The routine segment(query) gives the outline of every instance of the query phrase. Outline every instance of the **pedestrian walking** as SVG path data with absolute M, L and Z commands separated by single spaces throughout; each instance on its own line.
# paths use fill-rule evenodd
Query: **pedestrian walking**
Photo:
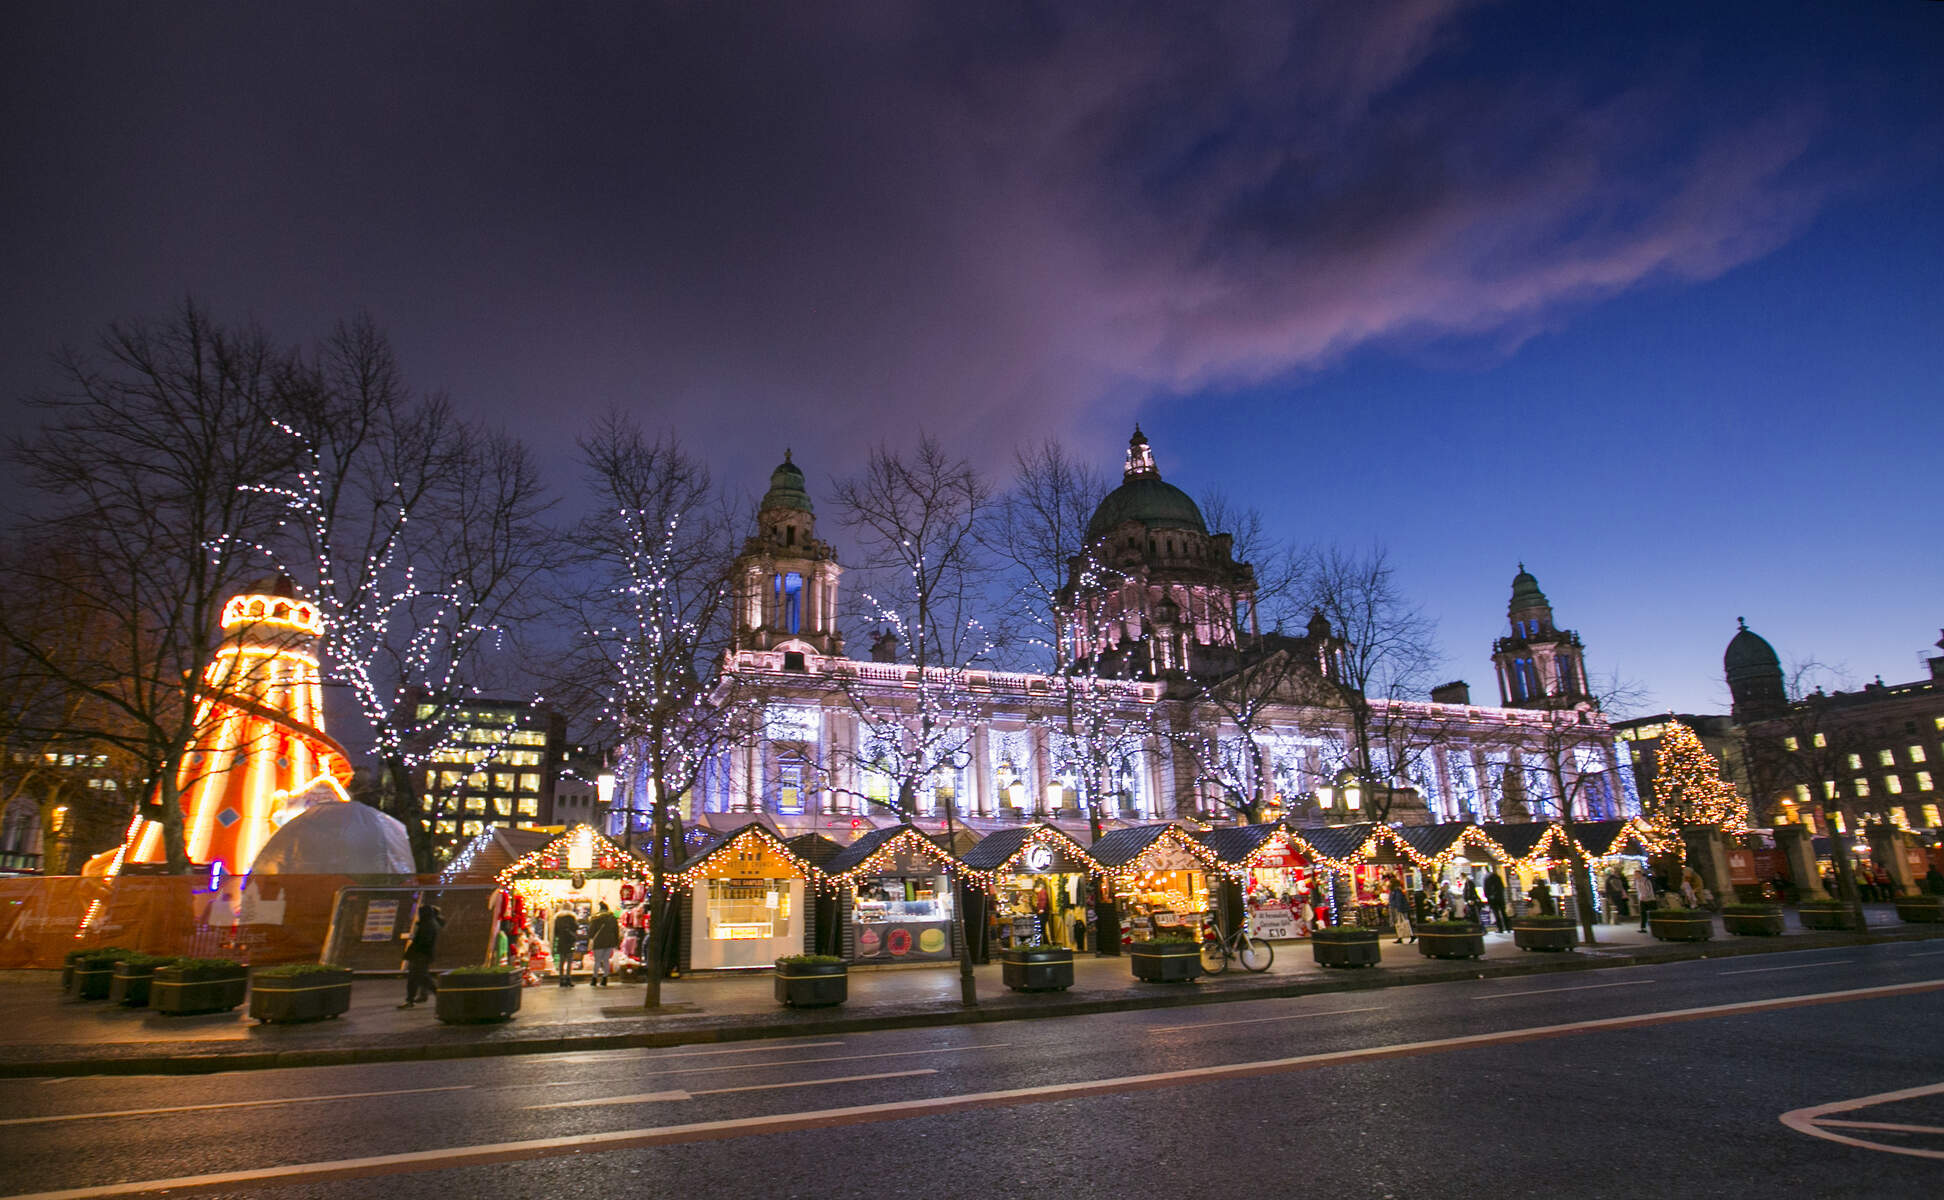
M 611 960 L 621 938 L 619 920 L 603 900 L 598 906 L 598 911 L 589 924 L 589 945 L 593 961 L 591 986 L 607 986 L 611 975 Z
M 1401 945 L 1407 938 L 1413 942 L 1417 940 L 1412 926 L 1410 904 L 1400 879 L 1394 876 L 1390 880 L 1388 895 L 1388 912 L 1396 937 L 1395 942 Z
M 1510 928 L 1506 905 L 1506 889 L 1502 878 L 1495 870 L 1487 874 L 1485 884 L 1485 896 L 1492 913 L 1499 932 L 1506 932 Z
M 1623 923 L 1628 916 L 1627 893 L 1626 885 L 1617 868 L 1609 870 L 1604 881 L 1604 888 L 1610 911 L 1610 923 Z
M 1656 892 L 1652 881 L 1648 877 L 1643 869 L 1637 867 L 1634 872 L 1632 882 L 1634 897 L 1640 912 L 1640 931 L 1647 931 L 1649 916 L 1656 904 Z
M 407 1009 L 414 1008 L 422 998 L 428 998 L 439 990 L 430 969 L 435 954 L 438 935 L 444 923 L 440 910 L 433 904 L 427 903 L 420 905 L 404 958 L 406 974 L 406 999 L 398 1008 Z
M 551 930 L 554 955 L 560 988 L 573 987 L 572 972 L 575 945 L 579 935 L 578 922 L 571 908 L 563 907 L 554 918 Z
M 1483 902 L 1475 880 L 1469 876 L 1465 876 L 1462 895 L 1468 912 L 1476 923 L 1483 927 L 1484 921 Z

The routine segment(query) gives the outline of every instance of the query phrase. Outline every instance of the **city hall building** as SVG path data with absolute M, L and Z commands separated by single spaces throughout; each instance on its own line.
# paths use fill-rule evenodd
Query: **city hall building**
M 897 660 L 889 638 L 865 661 L 847 656 L 837 622 L 842 572 L 835 550 L 819 537 L 803 471 L 786 456 L 759 505 L 758 528 L 736 561 L 735 634 L 723 672 L 744 695 L 761 696 L 760 732 L 722 757 L 684 808 L 687 820 L 725 831 L 759 818 L 786 836 L 817 832 L 841 839 L 897 821 L 898 785 L 875 769 L 872 739 L 923 704 L 951 726 L 941 741 L 955 750 L 918 790 L 909 817 L 928 831 L 943 826 L 946 813 L 976 833 L 1044 820 L 1088 840 L 1081 779 L 1101 779 L 1100 813 L 1108 827 L 1177 819 L 1212 825 L 1242 820 L 1208 756 L 1185 753 L 1184 737 L 1232 755 L 1245 749 L 1243 729 L 1223 720 L 1210 694 L 1240 686 L 1273 659 L 1276 683 L 1251 709 L 1251 725 L 1273 793 L 1267 813 L 1317 825 L 1369 820 L 1372 806 L 1346 770 L 1351 724 L 1338 672 L 1342 642 L 1318 615 L 1299 637 L 1257 629 L 1254 569 L 1234 559 L 1231 535 L 1209 530 L 1195 501 L 1163 478 L 1139 429 L 1129 443 L 1122 483 L 1101 501 L 1087 528 L 1088 554 L 1075 560 L 1059 601 L 1059 653 L 1067 675 L 917 667 Z M 1551 819 L 1563 793 L 1579 818 L 1608 819 L 1640 812 L 1631 771 L 1588 688 L 1581 641 L 1558 627 L 1535 578 L 1521 568 L 1513 583 L 1507 630 L 1492 647 L 1501 704 L 1473 705 L 1464 683 L 1448 684 L 1422 700 L 1374 701 L 1388 730 L 1404 730 L 1414 751 L 1390 773 L 1388 819 L 1410 823 Z M 1120 731 L 1110 743 L 1073 737 L 1076 688 L 1094 728 Z

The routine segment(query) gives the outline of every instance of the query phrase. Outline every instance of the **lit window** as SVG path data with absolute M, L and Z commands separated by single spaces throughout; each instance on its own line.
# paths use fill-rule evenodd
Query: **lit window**
M 515 774 L 508 772 L 495 772 L 493 776 L 493 786 L 496 791 L 510 792 L 515 789 Z
M 1894 806 L 1889 811 L 1891 823 L 1900 828 L 1909 829 L 1909 821 L 1905 808 L 1901 806 Z
M 1913 763 L 1922 763 L 1927 761 L 1925 746 L 1914 744 L 1908 747 L 1908 758 Z
M 1940 823 L 1939 805 L 1927 804 L 1922 806 L 1922 813 L 1926 826 L 1934 829 L 1938 827 Z
M 428 703 L 422 703 L 416 707 L 416 719 L 422 721 L 432 718 L 436 712 L 436 706 Z
M 1845 817 L 1840 813 L 1830 813 L 1828 818 L 1835 831 L 1840 834 L 1847 832 Z
M 435 789 L 438 785 L 438 772 L 431 770 L 427 770 L 426 775 L 425 786 L 428 790 Z
M 478 814 L 486 812 L 486 803 L 484 798 L 479 796 L 467 796 L 464 803 L 466 812 Z
M 1892 774 L 1884 777 L 1886 791 L 1891 794 L 1901 794 L 1903 790 L 1900 776 Z
M 1929 791 L 1933 789 L 1932 777 L 1930 771 L 1918 771 L 1914 773 L 1919 791 Z
M 518 815 L 530 817 L 537 815 L 537 797 L 523 797 L 518 800 Z
M 1861 755 L 1857 753 L 1852 753 L 1848 755 L 1848 766 L 1853 770 L 1860 770 L 1863 764 Z
M 1944 731 L 1944 716 L 1935 717 L 1935 727 L 1939 730 Z
M 1804 784 L 1795 785 L 1795 793 L 1798 804 L 1805 805 L 1811 803 L 1811 794 L 1808 785 Z
M 1868 779 L 1864 777 L 1858 777 L 1853 780 L 1853 792 L 1856 797 L 1861 798 L 1868 797 L 1871 793 Z
M 1837 794 L 1836 785 L 1835 781 L 1831 780 L 1824 780 L 1824 794 L 1826 800 L 1835 799 Z
M 1793 736 L 1787 736 L 1782 739 L 1785 749 L 1792 752 L 1797 751 L 1799 747 L 1798 739 Z
M 1879 750 L 1878 755 L 1879 766 L 1891 766 L 1895 765 L 1895 759 L 1894 752 L 1890 749 L 1887 748 Z
M 540 777 L 538 773 L 522 773 L 519 777 L 519 786 L 521 791 L 528 792 L 538 792 L 540 788 Z
M 1826 746 L 1826 739 L 1824 733 L 1818 732 L 1813 735 L 1813 745 L 1818 748 L 1822 748 Z

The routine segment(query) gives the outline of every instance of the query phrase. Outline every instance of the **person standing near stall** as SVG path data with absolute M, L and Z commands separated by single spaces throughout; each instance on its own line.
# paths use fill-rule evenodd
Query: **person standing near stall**
M 404 958 L 407 992 L 406 1000 L 398 1008 L 407 1009 L 415 1007 L 421 998 L 428 998 L 438 991 L 437 983 L 430 970 L 435 953 L 438 934 L 444 923 L 442 915 L 435 905 L 427 903 L 420 906 Z
M 1499 932 L 1506 932 L 1510 927 L 1506 907 L 1506 890 L 1504 881 L 1496 870 L 1487 872 L 1485 884 L 1485 895 Z
M 1637 867 L 1633 874 L 1633 891 L 1637 906 L 1640 911 L 1640 931 L 1646 931 L 1648 927 L 1649 915 L 1656 905 L 1657 893 L 1653 883 L 1644 870 Z
M 606 902 L 600 901 L 596 915 L 590 921 L 588 933 L 590 949 L 593 961 L 591 986 L 608 986 L 611 975 L 611 959 L 621 940 L 619 921 Z
M 1410 941 L 1415 942 L 1417 938 L 1412 927 L 1410 903 L 1401 880 L 1394 876 L 1390 880 L 1388 892 L 1388 914 L 1396 935 L 1395 942 L 1402 945 L 1408 935 Z
M 572 968 L 575 944 L 579 934 L 578 922 L 570 907 L 562 907 L 554 918 L 551 929 L 554 956 L 560 988 L 573 987 Z

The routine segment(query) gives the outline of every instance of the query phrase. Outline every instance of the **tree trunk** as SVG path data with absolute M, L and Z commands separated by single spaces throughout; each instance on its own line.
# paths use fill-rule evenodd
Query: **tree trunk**
M 954 934 L 958 938 L 961 1002 L 966 1007 L 978 1007 L 976 980 L 970 939 L 967 935 L 964 907 L 956 898 L 952 906 Z M 953 841 L 955 828 L 953 806 L 956 801 L 956 795 L 945 805 L 948 854 Z
M 384 767 L 391 782 L 390 797 L 393 816 L 405 826 L 416 869 L 424 875 L 437 871 L 435 849 L 419 799 L 412 772 L 402 757 L 394 755 L 384 758 Z
M 1095 949 L 1096 956 L 1120 956 L 1121 945 L 1117 902 L 1106 895 L 1108 886 L 1105 876 L 1098 876 L 1093 881 L 1091 896 L 1094 911 Z M 1097 843 L 1103 834 L 1097 796 L 1088 802 L 1088 815 L 1092 842 Z
M 1837 877 L 1839 896 L 1848 906 L 1857 931 L 1862 932 L 1866 930 L 1860 895 L 1849 850 L 1847 828 L 1855 827 L 1856 823 L 1850 814 L 1844 813 L 1845 832 L 1838 833 L 1830 823 L 1830 835 L 1831 854 Z
M 168 874 L 175 875 L 189 874 L 191 866 L 187 855 L 179 786 L 178 770 L 174 764 L 166 764 L 161 772 L 157 782 L 156 793 L 160 801 L 158 817 L 162 830 L 163 842 Z M 237 864 L 226 864 L 233 870 Z

